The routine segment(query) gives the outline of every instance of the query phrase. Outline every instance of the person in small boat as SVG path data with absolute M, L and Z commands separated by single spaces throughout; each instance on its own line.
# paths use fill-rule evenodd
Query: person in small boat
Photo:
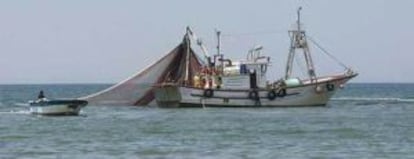
M 39 100 L 41 101 L 46 99 L 45 95 L 44 94 L 43 90 L 42 90 L 39 92 L 38 99 Z

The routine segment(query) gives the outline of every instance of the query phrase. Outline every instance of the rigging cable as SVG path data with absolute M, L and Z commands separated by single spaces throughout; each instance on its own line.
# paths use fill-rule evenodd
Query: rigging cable
M 342 62 L 340 60 L 330 53 L 319 44 L 315 41 L 312 37 L 308 36 L 309 40 L 317 46 L 320 50 L 331 58 L 339 64 L 346 69 L 350 68 Z
M 251 36 L 266 35 L 278 34 L 282 33 L 280 31 L 272 30 L 264 30 L 264 31 L 248 32 L 244 33 L 228 34 L 224 34 L 221 36 L 226 37 L 236 37 Z

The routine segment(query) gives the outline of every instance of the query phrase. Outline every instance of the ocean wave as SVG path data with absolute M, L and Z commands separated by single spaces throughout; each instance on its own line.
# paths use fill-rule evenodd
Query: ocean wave
M 332 100 L 337 101 L 364 101 L 381 102 L 407 102 L 409 103 L 414 102 L 414 99 L 410 98 L 396 98 L 392 97 L 386 98 L 380 98 L 362 97 L 341 97 L 337 98 L 332 98 Z
M 0 112 L 0 114 L 30 114 L 30 111 L 28 110 L 20 110 L 18 111 L 10 111 Z
M 21 107 L 27 107 L 30 105 L 27 103 L 14 103 L 13 105 Z

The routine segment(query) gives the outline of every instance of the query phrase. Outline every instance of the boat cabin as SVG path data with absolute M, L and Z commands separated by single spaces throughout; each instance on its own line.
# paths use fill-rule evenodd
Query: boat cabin
M 267 68 L 269 64 L 268 62 L 257 62 L 243 61 L 239 61 L 241 62 L 236 62 L 231 66 L 227 66 L 223 68 L 222 83 L 222 88 L 227 89 L 249 89 L 262 88 L 266 87 L 266 83 L 267 79 L 266 75 L 267 71 Z

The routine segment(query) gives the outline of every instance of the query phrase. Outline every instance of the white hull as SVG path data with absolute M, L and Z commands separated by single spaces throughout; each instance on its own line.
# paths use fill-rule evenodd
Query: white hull
M 186 107 L 190 106 L 195 107 L 204 107 L 202 106 L 211 107 L 283 107 L 306 106 L 324 106 L 335 93 L 341 87 L 352 77 L 344 77 L 340 79 L 330 79 L 322 80 L 319 82 L 310 84 L 306 84 L 296 87 L 286 88 L 286 95 L 283 97 L 277 97 L 274 99 L 269 99 L 268 95 L 269 91 L 264 89 L 257 91 L 260 99 L 256 100 L 249 98 L 250 90 L 213 90 L 213 96 L 209 97 L 204 97 L 204 89 L 192 88 L 188 87 L 168 86 L 163 87 L 156 90 L 156 99 L 159 106 L 164 107 Z M 333 85 L 334 89 L 328 91 L 327 84 Z M 317 87 L 319 87 L 319 91 L 317 91 Z
M 60 105 L 49 105 L 45 106 L 30 106 L 30 111 L 32 114 L 45 115 L 78 115 L 82 107 L 83 106 L 78 106 Z

